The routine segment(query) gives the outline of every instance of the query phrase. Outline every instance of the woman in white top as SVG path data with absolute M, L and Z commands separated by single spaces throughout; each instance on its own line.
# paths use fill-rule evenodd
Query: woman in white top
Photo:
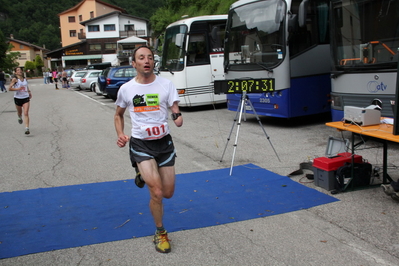
M 14 100 L 17 111 L 19 125 L 23 123 L 22 114 L 23 111 L 25 123 L 26 128 L 25 129 L 25 134 L 30 134 L 29 125 L 29 114 L 30 100 L 32 96 L 28 83 L 25 77 L 24 77 L 22 69 L 18 66 L 15 70 L 15 75 L 12 80 L 10 84 L 9 91 L 14 91 Z

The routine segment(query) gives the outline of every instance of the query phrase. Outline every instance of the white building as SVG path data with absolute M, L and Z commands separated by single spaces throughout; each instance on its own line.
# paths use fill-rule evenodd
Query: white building
M 139 45 L 150 43 L 150 36 L 148 26 L 148 20 L 123 13 L 119 11 L 114 11 L 79 23 L 84 26 L 84 32 L 79 34 L 79 38 L 81 42 L 75 43 L 50 52 L 48 55 L 52 61 L 62 61 L 57 64 L 64 68 L 76 67 L 83 67 L 95 63 L 109 62 L 113 65 L 125 65 L 129 64 L 129 57 L 133 49 Z M 118 41 L 130 39 L 128 37 L 135 37 L 133 41 L 117 43 Z

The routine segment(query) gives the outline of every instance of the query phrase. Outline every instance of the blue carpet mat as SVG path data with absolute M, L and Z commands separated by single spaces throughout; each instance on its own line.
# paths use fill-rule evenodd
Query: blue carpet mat
M 148 205 L 149 197 L 147 189 L 138 189 L 132 180 L 108 182 L 0 193 L 0 258 L 6 258 L 41 252 L 152 235 L 155 230 Z M 216 170 L 177 175 L 175 194 L 173 198 L 165 201 L 165 211 L 164 224 L 169 232 L 192 229 L 240 221 L 305 209 L 336 201 L 337 199 L 302 185 L 285 176 L 281 176 L 252 164 L 233 167 L 233 176 L 229 175 L 229 168 Z

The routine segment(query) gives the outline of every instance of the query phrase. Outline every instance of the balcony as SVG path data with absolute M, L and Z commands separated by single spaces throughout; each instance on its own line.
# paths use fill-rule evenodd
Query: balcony
M 78 38 L 79 40 L 83 40 L 86 39 L 86 33 L 78 33 Z
M 121 38 L 136 36 L 138 37 L 139 36 L 146 36 L 146 31 L 144 30 L 131 30 L 127 31 L 120 31 L 119 33 Z

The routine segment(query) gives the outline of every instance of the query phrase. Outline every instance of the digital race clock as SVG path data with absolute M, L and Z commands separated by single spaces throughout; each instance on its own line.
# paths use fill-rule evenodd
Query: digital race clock
M 242 92 L 251 93 L 260 93 L 271 92 L 275 91 L 275 79 L 237 79 L 235 80 L 214 80 L 214 93 L 219 94 L 223 93 L 225 94 L 244 93 Z

